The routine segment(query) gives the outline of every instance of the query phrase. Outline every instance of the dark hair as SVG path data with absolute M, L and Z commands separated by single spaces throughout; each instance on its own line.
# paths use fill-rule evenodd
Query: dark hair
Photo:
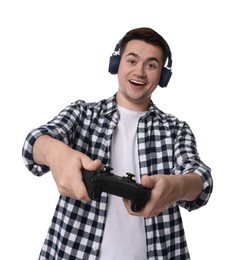
M 132 40 L 140 40 L 145 41 L 145 42 L 161 48 L 163 53 L 163 59 L 164 65 L 168 57 L 170 56 L 170 51 L 169 47 L 167 43 L 162 36 L 152 29 L 147 27 L 142 27 L 134 29 L 133 29 L 126 33 L 124 37 L 121 39 L 120 46 L 120 55 L 121 57 L 123 53 L 128 42 Z

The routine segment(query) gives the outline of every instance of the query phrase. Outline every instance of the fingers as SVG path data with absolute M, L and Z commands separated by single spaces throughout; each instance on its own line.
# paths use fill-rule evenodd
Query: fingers
M 153 204 L 154 206 L 153 199 L 153 195 L 151 192 L 151 196 L 149 199 L 146 203 L 146 204 L 139 212 L 135 212 L 131 210 L 131 200 L 125 199 L 124 197 L 123 201 L 126 208 L 129 214 L 135 216 L 151 217 L 157 215 L 157 211 L 155 214 Z M 155 179 L 147 175 L 143 175 L 141 179 L 141 184 L 145 187 L 152 189 L 154 188 L 156 182 Z
M 74 178 L 70 181 L 69 186 L 69 191 L 74 199 L 79 200 L 84 202 L 88 202 L 90 199 L 87 192 L 85 185 L 82 178 L 82 174 L 80 170 L 80 179 L 76 178 Z
M 55 179 L 59 193 L 64 196 L 68 196 L 77 200 L 83 201 L 84 202 L 88 202 L 90 199 L 87 192 L 82 176 L 82 169 L 84 168 L 90 171 L 96 171 L 100 168 L 101 164 L 101 160 L 92 160 L 87 156 L 77 151 L 73 151 L 68 157 L 64 158 L 63 164 L 62 162 L 54 173 Z M 60 166 L 63 165 L 61 168 Z
M 149 199 L 146 203 L 144 207 L 138 212 L 133 212 L 131 209 L 131 200 L 124 199 L 124 204 L 129 214 L 135 216 L 142 216 L 147 218 L 149 217 L 153 217 L 159 215 L 161 211 L 162 211 L 168 206 L 163 203 L 162 202 L 162 194 L 163 189 L 158 189 L 159 182 L 160 179 L 158 175 L 154 176 L 150 176 L 146 175 L 141 178 L 141 183 L 143 186 L 148 188 L 152 190 L 151 195 Z
M 71 182 L 71 190 L 73 191 L 74 195 L 75 198 L 84 202 L 88 202 L 90 199 L 88 195 L 86 187 L 83 181 L 82 174 L 81 170 L 80 172 L 80 181 L 77 180 L 79 179 L 74 178 Z M 93 161 L 88 157 L 86 155 L 82 160 L 82 167 L 87 170 L 90 171 L 97 171 L 101 166 L 101 161 L 97 159 Z
M 131 208 L 131 200 L 125 199 L 123 199 L 124 204 L 127 211 L 130 215 L 135 216 L 143 217 L 147 218 L 156 216 L 161 212 L 156 211 L 153 206 L 153 203 L 151 203 L 148 201 L 146 205 L 140 211 L 136 212 L 132 211 Z

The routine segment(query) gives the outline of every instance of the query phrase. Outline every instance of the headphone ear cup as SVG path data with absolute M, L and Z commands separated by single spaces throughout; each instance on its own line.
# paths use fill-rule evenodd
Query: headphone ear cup
M 108 68 L 109 73 L 113 74 L 117 74 L 118 72 L 119 65 L 120 61 L 120 55 L 113 55 L 110 57 L 109 64 L 109 70 Z
M 163 88 L 167 86 L 171 77 L 172 73 L 173 72 L 169 69 L 165 67 L 163 67 L 161 74 L 160 80 L 159 82 L 159 86 Z

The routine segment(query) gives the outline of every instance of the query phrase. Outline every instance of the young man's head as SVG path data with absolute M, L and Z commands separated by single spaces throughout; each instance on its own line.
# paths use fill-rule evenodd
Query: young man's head
M 165 62 L 168 55 L 168 51 L 166 43 L 160 35 L 150 28 L 138 28 L 128 32 L 121 41 L 120 46 L 120 52 L 118 64 L 118 78 L 119 86 L 117 96 L 117 103 L 121 106 L 131 110 L 140 111 L 146 111 L 149 106 L 152 94 L 160 82 L 164 67 Z
M 119 66 L 121 58 L 122 57 L 127 45 L 130 41 L 137 40 L 144 42 L 157 47 L 161 49 L 162 53 L 162 68 L 160 76 L 159 85 L 161 87 L 166 87 L 168 84 L 172 74 L 171 68 L 172 66 L 172 61 L 171 52 L 169 46 L 162 36 L 152 29 L 148 27 L 142 27 L 133 29 L 126 33 L 116 46 L 115 51 L 110 58 L 109 67 L 109 72 L 112 74 L 117 74 L 119 70 Z

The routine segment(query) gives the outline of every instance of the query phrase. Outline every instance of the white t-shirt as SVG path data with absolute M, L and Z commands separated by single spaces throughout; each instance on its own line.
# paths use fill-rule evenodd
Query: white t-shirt
M 119 196 L 109 195 L 109 199 L 106 223 L 103 238 L 100 254 L 100 260 L 143 260 L 147 259 L 146 252 L 147 252 L 144 222 L 144 218 L 129 215 L 123 203 L 123 199 Z M 140 117 L 144 115 L 147 112 L 141 112 L 131 111 L 118 106 L 120 114 L 120 120 L 113 137 L 111 149 L 111 167 L 113 167 L 113 173 L 120 176 L 126 176 L 126 171 L 135 174 L 135 178 L 137 182 L 140 182 L 140 174 L 138 157 L 137 138 L 137 125 Z

